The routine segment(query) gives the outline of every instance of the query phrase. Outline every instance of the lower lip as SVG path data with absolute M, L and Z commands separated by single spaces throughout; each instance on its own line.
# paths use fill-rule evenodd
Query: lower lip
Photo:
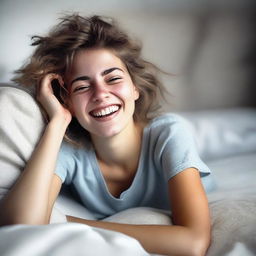
M 104 122 L 109 121 L 116 117 L 119 113 L 121 109 L 121 106 L 118 110 L 110 115 L 104 117 L 100 117 L 96 118 L 98 117 L 94 117 L 93 116 L 94 120 L 101 122 Z

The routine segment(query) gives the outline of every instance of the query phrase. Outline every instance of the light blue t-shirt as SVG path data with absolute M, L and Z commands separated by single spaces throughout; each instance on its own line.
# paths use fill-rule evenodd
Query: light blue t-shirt
M 207 176 L 210 172 L 209 168 L 202 161 L 199 156 L 196 149 L 194 139 L 187 127 L 186 122 L 183 118 L 175 114 L 166 114 L 154 119 L 144 128 L 141 151 L 137 172 L 131 185 L 128 189 L 122 192 L 119 198 L 114 197 L 108 190 L 107 186 L 98 164 L 94 149 L 89 143 L 86 147 L 78 148 L 67 143 L 63 142 L 59 155 L 55 172 L 62 180 L 66 184 L 72 186 L 75 190 L 84 206 L 94 214 L 97 219 L 103 218 L 129 208 L 144 206 L 170 210 L 170 204 L 168 196 L 168 180 L 186 168 L 193 167 L 199 170 L 201 177 Z

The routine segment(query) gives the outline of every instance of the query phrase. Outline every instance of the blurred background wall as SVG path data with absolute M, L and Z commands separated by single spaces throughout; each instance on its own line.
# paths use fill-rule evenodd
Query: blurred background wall
M 174 76 L 162 76 L 165 85 L 172 95 L 169 104 L 164 107 L 168 110 L 181 111 L 251 106 L 256 108 L 256 89 L 255 85 L 256 71 L 256 36 L 255 32 L 256 16 L 256 0 L 250 0 L 128 0 L 26 0 L 0 0 L 0 83 L 10 82 L 13 71 L 21 66 L 29 56 L 33 50 L 30 39 L 32 35 L 46 33 L 51 26 L 56 23 L 58 18 L 64 13 L 78 12 L 84 15 L 96 14 L 115 17 L 127 31 L 131 32 L 133 36 L 140 39 L 144 45 L 143 54 L 146 59 L 152 61 L 165 71 L 175 74 Z

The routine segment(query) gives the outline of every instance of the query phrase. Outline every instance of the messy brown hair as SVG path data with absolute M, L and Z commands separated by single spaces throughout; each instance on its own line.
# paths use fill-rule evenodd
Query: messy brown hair
M 159 108 L 158 102 L 158 97 L 163 94 L 164 88 L 157 75 L 160 71 L 156 66 L 149 62 L 144 60 L 141 55 L 141 45 L 139 41 L 129 38 L 127 34 L 121 30 L 113 19 L 97 16 L 83 17 L 78 14 L 65 15 L 58 24 L 45 36 L 32 36 L 32 45 L 37 47 L 28 61 L 23 67 L 16 71 L 16 75 L 13 80 L 20 85 L 36 87 L 41 80 L 46 74 L 55 73 L 64 76 L 71 66 L 74 56 L 78 51 L 93 48 L 105 48 L 113 51 L 116 56 L 120 58 L 127 68 L 132 80 L 137 88 L 140 96 L 136 103 L 134 117 L 134 121 L 148 122 L 153 116 Z M 77 135 L 79 129 L 82 129 L 74 117 L 69 128 L 69 132 Z M 61 92 L 59 98 L 62 103 L 65 103 L 65 99 L 68 90 L 61 88 Z

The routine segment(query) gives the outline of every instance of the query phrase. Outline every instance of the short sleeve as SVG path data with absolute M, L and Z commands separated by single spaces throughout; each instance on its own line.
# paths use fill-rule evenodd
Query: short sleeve
M 63 142 L 60 149 L 58 156 L 55 170 L 55 174 L 59 176 L 61 178 L 62 182 L 66 184 L 70 184 L 75 171 L 75 161 L 74 150 L 72 147 L 72 146 L 65 142 Z
M 200 173 L 201 177 L 207 176 L 211 172 L 207 166 L 201 159 L 197 151 L 195 141 L 191 131 L 190 130 L 187 121 L 183 118 L 175 114 L 172 118 L 166 118 L 165 124 L 161 126 L 161 133 L 158 139 L 158 153 L 161 166 L 165 173 L 165 176 L 168 180 L 180 172 L 188 168 L 196 168 Z

